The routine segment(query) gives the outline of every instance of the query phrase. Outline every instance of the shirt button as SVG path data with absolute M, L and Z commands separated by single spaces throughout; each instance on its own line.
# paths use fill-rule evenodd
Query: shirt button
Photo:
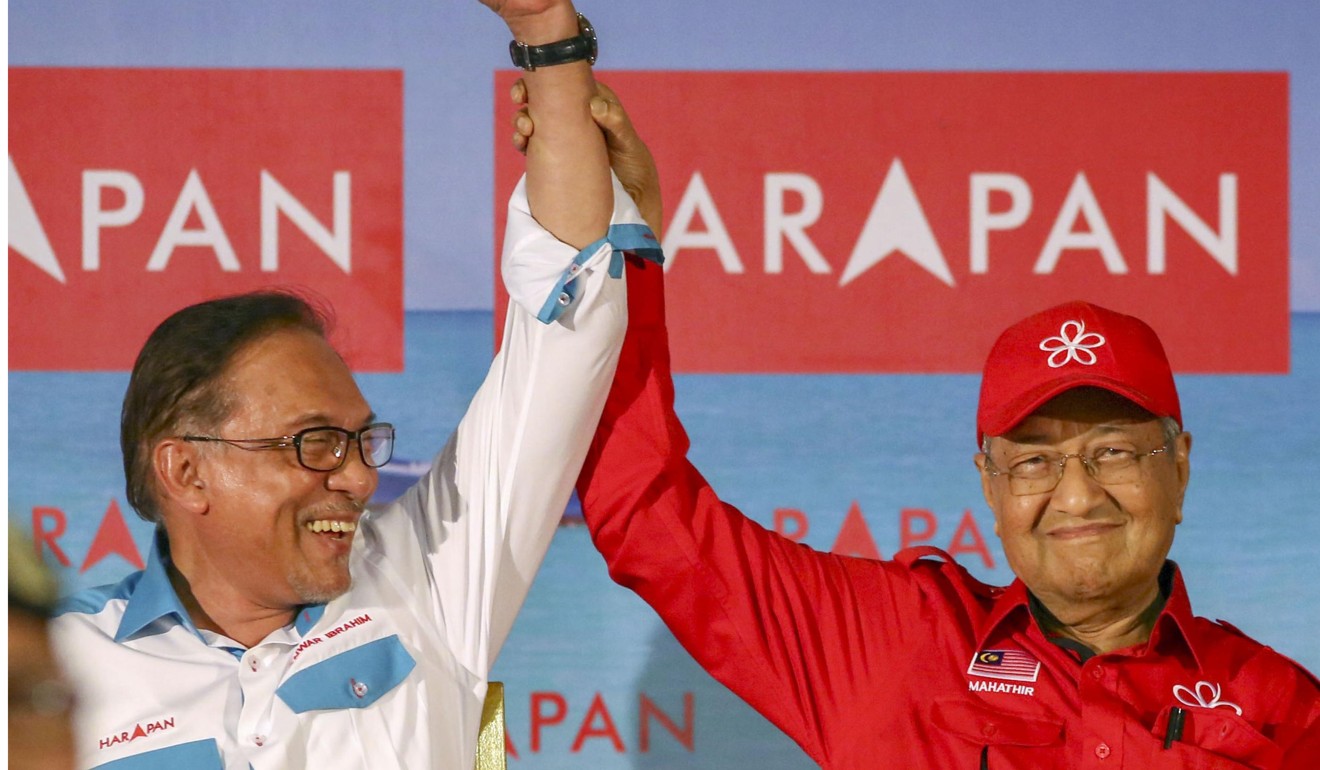
M 572 298 L 568 293 L 564 292 L 558 296 L 557 301 L 560 306 L 567 306 L 571 302 Z
M 992 723 L 986 723 L 983 727 L 982 731 L 984 736 L 989 737 L 995 736 L 998 732 L 997 724 Z
M 569 271 L 570 275 L 576 276 L 581 270 L 581 266 L 575 263 L 570 266 Z
M 251 740 L 255 745 L 259 747 L 263 746 L 266 740 L 266 736 L 262 735 L 254 735 Z
M 249 657 L 249 665 L 250 669 L 254 672 L 258 670 L 259 666 L 258 661 L 255 656 Z
M 1103 742 L 1099 743 L 1094 750 L 1095 755 L 1101 760 L 1105 759 L 1110 755 L 1111 751 L 1107 744 Z
M 1090 672 L 1091 677 L 1095 680 L 1099 681 L 1104 675 L 1104 670 L 1102 666 L 1097 665 L 1092 668 Z

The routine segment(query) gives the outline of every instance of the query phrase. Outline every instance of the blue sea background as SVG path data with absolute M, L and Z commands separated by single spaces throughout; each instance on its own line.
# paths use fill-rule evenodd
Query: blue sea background
M 970 509 L 994 559 L 990 569 L 973 553 L 959 559 L 975 574 L 992 583 L 1011 581 L 972 467 L 978 377 L 968 375 L 680 375 L 676 381 L 678 409 L 692 437 L 692 458 L 723 496 L 759 522 L 772 527 L 775 508 L 797 508 L 809 519 L 808 544 L 830 549 L 850 506 L 858 505 L 882 555 L 889 557 L 899 548 L 900 510 L 916 507 L 934 512 L 939 525 L 931 543 L 946 548 L 964 512 Z M 495 671 L 506 683 L 510 734 L 520 767 L 674 768 L 728 766 L 804 768 L 813 766 L 794 745 L 695 666 L 649 609 L 629 592 L 612 584 L 584 526 L 563 526 L 557 536 Z M 1320 606 L 1315 593 L 1315 562 L 1320 553 L 1320 467 L 1315 436 L 1320 425 L 1320 314 L 1292 314 L 1292 373 L 1283 376 L 1179 376 L 1186 425 L 1194 435 L 1192 479 L 1172 556 L 1182 565 L 1197 614 L 1225 619 L 1313 670 L 1320 670 Z M 69 516 L 69 531 L 57 541 L 74 564 L 62 572 L 68 589 L 118 580 L 132 568 L 116 555 L 78 574 L 95 530 L 112 499 L 120 506 L 143 553 L 151 530 L 125 507 L 117 438 L 119 405 L 126 374 L 10 372 L 10 518 L 30 528 L 33 507 L 57 507 Z M 361 387 L 378 413 L 398 426 L 397 458 L 423 461 L 442 446 L 484 375 L 493 348 L 491 313 L 413 311 L 406 315 L 406 372 L 360 375 Z M 684 693 L 692 693 L 695 712 L 694 752 L 652 720 L 649 751 L 639 749 L 639 694 L 644 694 L 682 729 Z M 530 697 L 533 692 L 558 692 L 568 705 L 564 721 L 543 727 L 539 752 L 529 750 Z M 618 752 L 598 708 L 578 752 L 571 749 L 597 694 L 625 748 Z

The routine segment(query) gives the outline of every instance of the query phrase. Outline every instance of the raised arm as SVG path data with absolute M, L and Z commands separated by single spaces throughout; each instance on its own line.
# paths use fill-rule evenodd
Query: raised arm
M 623 188 L 612 180 L 600 131 L 591 121 L 588 104 L 595 87 L 585 62 L 545 67 L 528 87 L 543 130 L 530 144 L 527 173 L 511 197 L 500 269 L 511 298 L 499 351 L 457 430 L 423 479 L 378 518 L 379 551 L 394 568 L 415 610 L 431 614 L 457 665 L 484 679 L 510 629 L 548 547 L 593 434 L 611 381 L 627 319 L 623 268 L 624 250 L 659 258 L 658 244 Z M 516 38 L 533 44 L 573 37 L 578 27 L 560 31 L 574 17 L 571 3 L 519 1 L 487 4 L 504 15 Z
M 527 196 L 532 214 L 543 227 L 564 242 L 581 249 L 601 236 L 610 221 L 611 183 L 604 139 L 592 120 L 589 103 L 596 91 L 590 64 L 586 60 L 535 69 L 524 74 L 527 107 L 538 128 L 536 139 L 527 147 Z M 577 15 L 571 0 L 481 0 L 504 19 L 514 40 L 533 46 L 569 39 L 579 34 Z
M 842 718 L 864 684 L 856 675 L 880 649 L 902 650 L 921 646 L 900 624 L 875 624 L 875 618 L 898 617 L 896 609 L 921 601 L 906 569 L 894 565 L 822 554 L 771 533 L 722 501 L 687 458 L 688 438 L 676 414 L 665 318 L 663 272 L 651 265 L 628 264 L 628 330 L 607 404 L 577 485 L 588 527 L 616 582 L 631 589 L 653 607 L 680 642 L 704 668 L 788 734 L 816 761 L 825 762 L 831 753 L 825 725 Z M 659 220 L 659 200 L 653 174 L 635 172 L 651 162 L 622 149 L 640 141 L 611 93 L 607 111 L 596 110 L 610 140 L 612 166 L 631 195 Z

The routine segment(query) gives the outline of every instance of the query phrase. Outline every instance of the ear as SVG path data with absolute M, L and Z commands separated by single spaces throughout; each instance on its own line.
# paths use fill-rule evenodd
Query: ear
M 168 438 L 161 441 L 153 448 L 152 457 L 153 472 L 162 503 L 168 503 L 169 507 L 178 508 L 191 513 L 205 514 L 209 507 L 209 500 L 201 465 L 201 453 L 195 444 L 176 438 Z
M 1173 451 L 1177 476 L 1178 489 L 1177 500 L 1178 505 L 1177 524 L 1182 522 L 1182 506 L 1190 476 L 1190 453 L 1192 445 L 1192 435 L 1184 431 L 1174 441 Z
M 994 497 L 991 490 L 992 477 L 986 467 L 987 456 L 983 453 L 979 452 L 974 455 L 974 462 L 979 471 L 983 496 L 994 517 L 994 532 L 996 536 L 1000 536 L 999 518 Z

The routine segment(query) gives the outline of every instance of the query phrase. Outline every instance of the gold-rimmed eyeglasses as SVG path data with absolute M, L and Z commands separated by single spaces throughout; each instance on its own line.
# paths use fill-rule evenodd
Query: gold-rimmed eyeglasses
M 1087 473 L 1101 485 L 1117 485 L 1130 483 L 1139 479 L 1141 470 L 1140 463 L 1142 459 L 1167 452 L 1174 442 L 1170 439 L 1160 446 L 1143 453 L 1128 448 L 1105 446 L 1083 453 L 1063 453 L 1045 450 L 1030 452 L 1009 462 L 1006 468 L 998 468 L 987 452 L 985 456 L 986 468 L 991 476 L 1008 475 L 1011 493 L 1021 496 L 1047 493 L 1055 489 L 1062 477 L 1067 461 L 1074 458 L 1080 461 Z

